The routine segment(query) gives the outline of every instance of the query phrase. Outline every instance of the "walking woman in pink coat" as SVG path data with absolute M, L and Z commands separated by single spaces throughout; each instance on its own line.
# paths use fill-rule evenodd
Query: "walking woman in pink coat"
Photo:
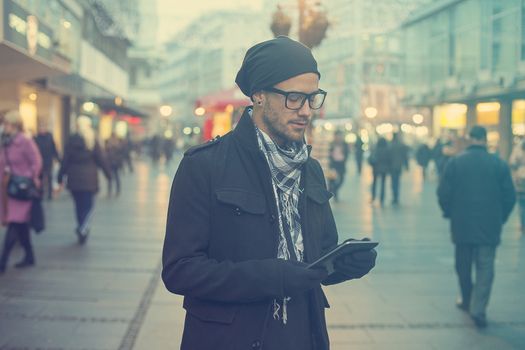
M 7 226 L 2 253 L 0 259 L 0 274 L 5 271 L 10 252 L 18 240 L 25 251 L 25 257 L 14 267 L 21 268 L 33 266 L 35 262 L 30 236 L 30 228 L 29 224 L 32 200 L 20 200 L 8 197 L 6 193 L 6 182 L 8 174 L 17 175 L 32 178 L 37 188 L 41 187 L 39 177 L 42 165 L 42 159 L 34 141 L 23 133 L 23 121 L 18 111 L 9 111 L 4 117 L 4 130 L 1 137 L 0 160 L 0 182 L 2 186 L 0 205 L 0 216 L 2 225 Z

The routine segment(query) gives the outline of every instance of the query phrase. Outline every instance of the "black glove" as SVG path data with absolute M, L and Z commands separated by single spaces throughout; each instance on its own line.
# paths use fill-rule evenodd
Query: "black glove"
M 283 274 L 283 288 L 284 296 L 288 296 L 303 292 L 316 287 L 321 285 L 320 284 L 328 275 L 327 271 L 323 268 L 309 269 L 305 268 L 309 265 L 302 262 L 279 260 L 281 262 Z
M 334 262 L 334 266 L 336 271 L 341 273 L 347 277 L 347 279 L 357 279 L 362 277 L 368 273 L 375 265 L 377 253 L 374 248 L 370 250 L 362 251 L 358 251 L 354 253 L 346 255 L 338 259 Z
M 377 253 L 374 249 L 368 250 L 358 251 L 351 254 L 345 255 L 338 258 L 334 261 L 335 272 L 322 282 L 325 285 L 336 284 L 347 280 L 360 278 L 367 274 L 375 265 Z M 369 238 L 364 238 L 363 241 L 369 241 Z

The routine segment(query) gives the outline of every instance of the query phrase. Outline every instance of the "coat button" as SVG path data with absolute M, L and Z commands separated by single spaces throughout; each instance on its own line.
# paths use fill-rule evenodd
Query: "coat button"
M 259 350 L 261 347 L 261 342 L 257 340 L 258 341 L 253 342 L 252 345 L 252 349 L 255 350 Z
M 276 220 L 276 216 L 273 214 L 271 214 L 269 220 L 271 224 L 272 222 L 272 225 L 275 221 Z
M 238 208 L 235 208 L 235 213 L 238 217 L 239 216 L 241 215 L 241 211 L 240 208 L 236 207 Z

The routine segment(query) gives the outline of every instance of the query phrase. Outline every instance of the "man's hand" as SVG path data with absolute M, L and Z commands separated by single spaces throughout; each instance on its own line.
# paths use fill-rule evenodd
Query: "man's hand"
M 334 265 L 336 272 L 337 272 L 343 275 L 348 279 L 357 279 L 362 277 L 368 273 L 375 265 L 375 261 L 377 256 L 375 249 L 360 251 L 340 257 L 339 259 L 335 260 Z
M 334 263 L 335 272 L 322 282 L 325 285 L 337 284 L 347 280 L 360 278 L 367 274 L 375 265 L 375 261 L 377 256 L 375 249 L 364 251 L 359 251 L 348 255 L 342 256 L 335 260 Z M 363 241 L 369 241 L 370 239 L 364 237 Z
M 329 275 L 325 269 L 308 269 L 307 264 L 300 262 L 281 260 L 279 260 L 282 265 L 284 283 L 283 284 L 284 295 L 288 296 L 309 290 L 320 285 L 322 280 L 323 280 Z

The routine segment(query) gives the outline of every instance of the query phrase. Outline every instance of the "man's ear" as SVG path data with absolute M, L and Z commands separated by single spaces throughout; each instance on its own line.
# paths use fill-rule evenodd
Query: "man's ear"
M 257 92 L 252 95 L 252 99 L 254 103 L 255 104 L 260 106 L 264 103 L 265 97 L 265 96 L 264 92 L 260 91 L 261 92 Z

